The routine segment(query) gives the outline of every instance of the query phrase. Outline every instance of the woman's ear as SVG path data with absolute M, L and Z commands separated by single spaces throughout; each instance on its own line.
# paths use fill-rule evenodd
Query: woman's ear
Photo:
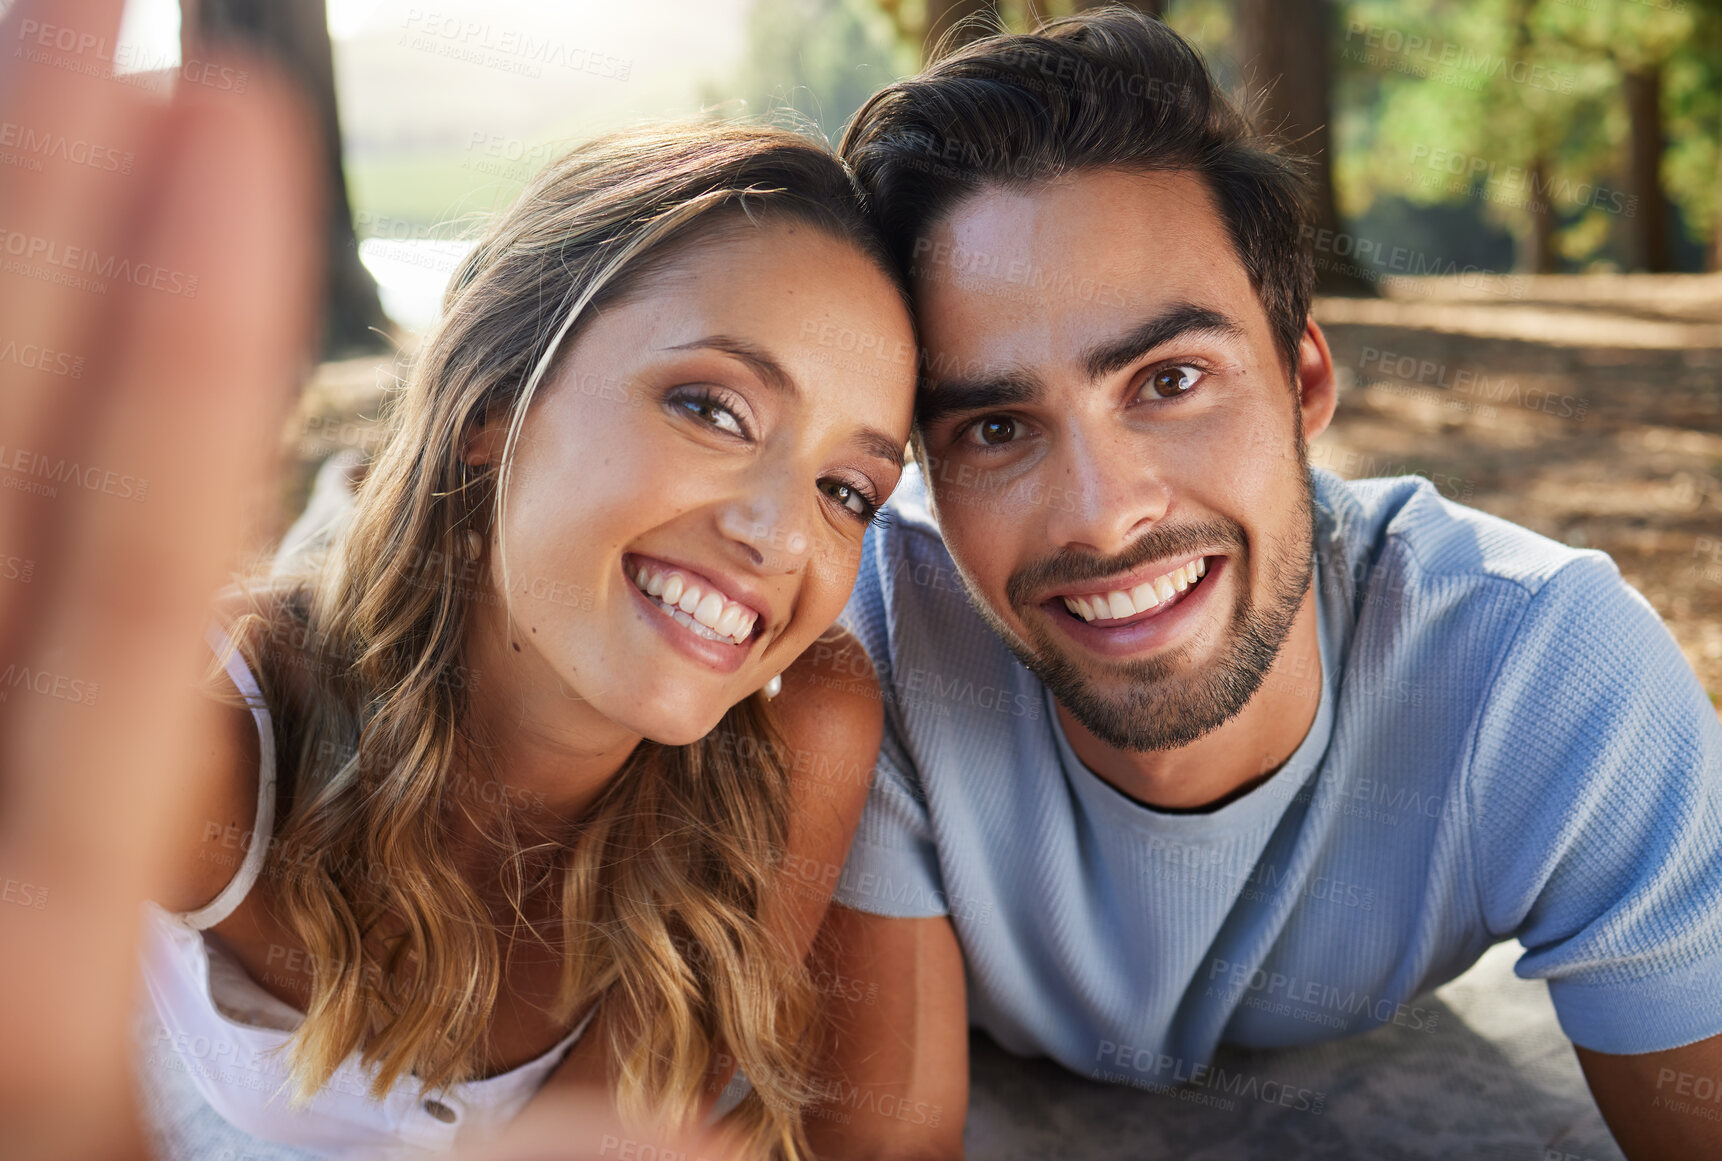
M 470 425 L 463 441 L 461 456 L 466 464 L 473 467 L 486 466 L 499 462 L 507 438 L 507 424 L 491 419 L 489 413 L 485 411 Z

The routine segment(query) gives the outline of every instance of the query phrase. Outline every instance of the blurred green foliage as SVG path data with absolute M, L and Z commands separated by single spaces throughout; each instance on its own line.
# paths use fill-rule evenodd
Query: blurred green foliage
M 1661 154 L 1656 172 L 1667 201 L 1675 269 L 1697 269 L 1722 265 L 1722 0 L 1327 0 L 1332 28 L 1333 181 L 1340 213 L 1360 235 L 1384 237 L 1454 261 L 1571 270 L 1632 267 L 1645 177 L 1630 165 L 1634 123 L 1625 91 L 1630 74 L 1654 74 Z M 701 102 L 716 115 L 758 115 L 812 129 L 835 143 L 850 116 L 875 89 L 919 67 L 927 0 L 752 0 L 741 66 L 700 88 Z M 356 204 L 377 213 L 428 222 L 505 203 L 525 181 L 525 171 L 480 172 L 447 150 L 349 159 Z M 1239 93 L 1242 71 L 1236 57 L 1234 0 L 1168 0 L 1165 19 L 1203 51 L 1223 88 Z M 1064 15 L 1080 0 L 1000 0 L 999 17 L 1011 28 L 1027 27 L 1035 14 Z
M 1722 168 L 1717 146 L 1722 120 L 1722 6 L 1711 0 L 1346 0 L 1337 34 L 1335 179 L 1343 214 L 1355 218 L 1369 213 L 1382 198 L 1396 198 L 1424 207 L 1474 204 L 1481 219 L 1524 240 L 1539 202 L 1548 209 L 1555 253 L 1566 268 L 1624 265 L 1623 235 L 1641 209 L 1628 167 L 1630 125 L 1623 88 L 1627 72 L 1660 71 L 1662 132 L 1661 182 L 1683 226 L 1686 261 L 1696 262 L 1701 241 L 1715 236 Z
M 899 19 L 874 0 L 756 0 L 748 24 L 748 56 L 738 76 L 725 88 L 709 88 L 705 95 L 707 105 L 816 129 L 835 144 L 845 123 L 873 91 L 919 67 L 919 45 L 905 35 Z

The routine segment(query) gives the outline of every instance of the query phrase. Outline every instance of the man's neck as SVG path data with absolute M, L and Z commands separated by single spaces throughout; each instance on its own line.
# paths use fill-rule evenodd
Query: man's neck
M 1319 649 L 1315 586 L 1307 590 L 1284 644 L 1257 692 L 1235 717 L 1190 744 L 1174 750 L 1145 752 L 1120 750 L 1096 738 L 1060 704 L 1056 710 L 1072 749 L 1086 766 L 1126 796 L 1146 806 L 1165 811 L 1198 812 L 1219 808 L 1270 778 L 1297 749 L 1313 724 L 1320 701 L 1323 678 Z

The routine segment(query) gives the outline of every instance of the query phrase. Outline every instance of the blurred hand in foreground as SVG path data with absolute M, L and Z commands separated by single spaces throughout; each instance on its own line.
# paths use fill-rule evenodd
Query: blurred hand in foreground
M 209 601 L 237 561 L 246 523 L 271 483 L 290 392 L 306 363 L 319 244 L 309 123 L 285 88 L 247 62 L 243 91 L 112 74 L 122 0 L 20 0 L 0 23 L 0 421 L 0 1008 L 0 1155 L 37 1160 L 141 1155 L 130 1102 L 129 1038 L 138 915 L 195 789 L 181 776 L 208 711 L 193 685 L 206 660 L 202 629 Z
M 257 516 L 277 501 L 280 430 L 310 357 L 321 238 L 312 123 L 287 86 L 254 61 L 186 62 L 171 90 L 161 77 L 115 77 L 112 67 L 123 0 L 20 0 L 0 21 L 0 496 L 0 1158 L 116 1160 L 146 1155 L 133 1101 L 130 1045 L 140 900 L 151 897 L 204 792 L 182 775 L 215 727 L 195 683 L 209 660 L 202 632 L 212 596 L 240 564 Z M 668 1142 L 626 1131 L 602 1097 L 573 1091 L 542 1101 L 473 1161 L 584 1161 L 589 1158 L 724 1158 L 715 1140 Z

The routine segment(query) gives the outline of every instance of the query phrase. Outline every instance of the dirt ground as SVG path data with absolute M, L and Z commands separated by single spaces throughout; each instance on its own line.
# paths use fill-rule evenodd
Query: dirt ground
M 1311 461 L 1350 477 L 1420 473 L 1447 495 L 1570 544 L 1605 550 L 1665 619 L 1714 702 L 1722 702 L 1722 276 L 1613 275 L 1389 280 L 1380 299 L 1322 299 L 1315 309 L 1331 343 L 1342 396 L 1334 424 L 1311 448 Z M 324 364 L 309 385 L 287 438 L 298 467 L 283 497 L 283 513 L 297 512 L 315 466 L 339 447 L 368 446 L 382 390 L 396 371 L 391 360 L 374 358 Z
M 1722 277 L 1618 275 L 1495 279 L 1480 285 L 1457 280 L 1409 280 L 1388 286 L 1382 300 L 1322 300 L 1315 311 L 1329 338 L 1342 384 L 1341 402 L 1332 427 L 1311 447 L 1311 460 L 1351 477 L 1417 472 L 1428 476 L 1444 494 L 1573 545 L 1605 550 L 1665 619 L 1714 703 L 1722 697 Z

